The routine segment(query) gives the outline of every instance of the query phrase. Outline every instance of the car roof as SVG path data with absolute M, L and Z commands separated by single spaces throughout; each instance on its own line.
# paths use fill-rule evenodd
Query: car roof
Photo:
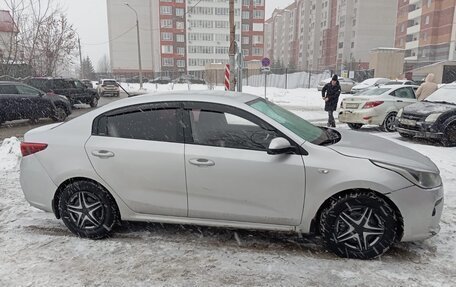
M 404 85 L 402 84 L 388 85 L 383 84 L 378 86 L 384 88 L 389 88 L 394 89 L 408 87 L 418 87 L 420 86 L 414 85 L 408 85 L 410 84 Z
M 137 96 L 119 100 L 99 108 L 99 110 L 109 110 L 126 106 L 158 102 L 186 101 L 203 102 L 233 105 L 235 106 L 260 98 L 257 96 L 245 93 L 225 91 L 211 91 L 176 91 L 146 94 L 145 95 Z

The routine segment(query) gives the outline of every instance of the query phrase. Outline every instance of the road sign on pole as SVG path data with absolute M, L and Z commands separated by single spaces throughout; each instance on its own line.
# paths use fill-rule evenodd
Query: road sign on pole
M 270 59 L 266 57 L 264 58 L 263 58 L 261 62 L 263 67 L 267 67 L 270 66 Z
M 260 69 L 263 74 L 264 72 L 265 77 L 264 81 L 265 87 L 265 98 L 267 101 L 267 76 L 271 71 L 270 66 L 270 59 L 266 57 L 262 59 L 261 64 L 262 62 L 262 67 Z

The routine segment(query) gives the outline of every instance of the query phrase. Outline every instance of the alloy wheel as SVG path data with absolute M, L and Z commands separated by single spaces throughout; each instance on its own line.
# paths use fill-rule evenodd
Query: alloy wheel
M 385 119 L 384 128 L 387 132 L 394 132 L 396 129 L 396 116 L 395 114 L 391 114 Z
M 66 119 L 67 115 L 65 110 L 61 107 L 57 107 L 55 111 L 55 120 L 59 122 L 62 122 Z
M 384 223 L 380 216 L 375 212 L 373 208 L 367 207 L 352 207 L 347 202 L 347 209 L 340 214 L 336 222 L 336 226 L 335 239 L 337 243 L 341 243 L 348 248 L 357 251 L 366 251 L 373 247 L 379 241 L 380 241 L 385 232 Z
M 84 191 L 81 191 L 74 194 L 70 199 L 67 205 L 67 210 L 72 221 L 78 228 L 87 230 L 94 229 L 99 227 L 103 224 L 105 215 L 103 205 L 100 199 L 92 193 Z

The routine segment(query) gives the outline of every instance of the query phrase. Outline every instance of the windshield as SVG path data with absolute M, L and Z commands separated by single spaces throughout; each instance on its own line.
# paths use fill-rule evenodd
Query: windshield
M 377 81 L 379 79 L 372 78 L 370 79 L 368 79 L 362 82 L 361 84 L 366 85 L 374 85 Z
M 435 102 L 445 102 L 453 104 L 456 104 L 456 85 L 451 85 L 453 86 L 446 86 L 439 89 L 432 94 L 427 98 L 426 97 L 426 101 Z
M 294 133 L 303 139 L 303 140 L 311 142 L 315 144 L 321 144 L 321 142 L 326 141 L 328 137 L 324 130 L 320 128 L 313 125 L 300 117 L 289 111 L 281 107 L 263 99 L 259 99 L 248 103 L 251 107 L 269 117 Z
M 360 93 L 353 95 L 356 96 L 375 96 L 380 95 L 390 90 L 390 88 L 374 88 L 372 89 L 366 90 Z

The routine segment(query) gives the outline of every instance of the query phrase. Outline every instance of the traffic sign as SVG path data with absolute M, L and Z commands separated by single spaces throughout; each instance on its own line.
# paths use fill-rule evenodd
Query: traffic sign
M 261 62 L 263 67 L 267 67 L 270 66 L 270 59 L 266 57 L 264 58 L 263 58 Z
M 269 73 L 271 71 L 270 67 L 266 66 L 262 66 L 260 69 L 262 73 Z

